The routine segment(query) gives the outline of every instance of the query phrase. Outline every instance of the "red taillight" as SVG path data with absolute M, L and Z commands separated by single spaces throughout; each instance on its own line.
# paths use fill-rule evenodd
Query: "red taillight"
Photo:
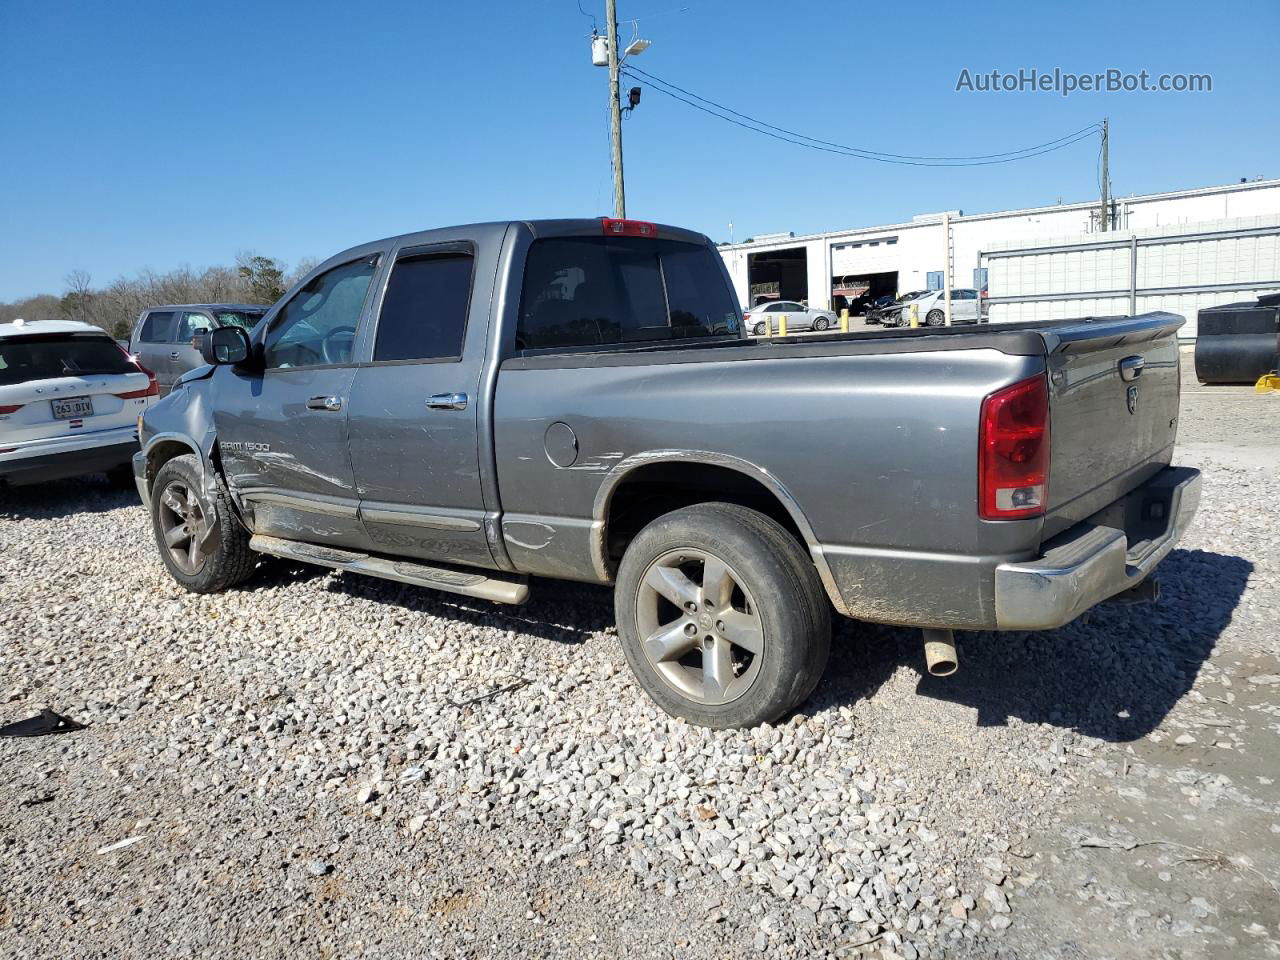
M 26 404 L 15 404 L 11 405 L 0 405 L 0 415 L 12 414 L 22 408 Z
M 984 399 L 981 412 L 979 448 L 979 514 L 987 520 L 1010 519 L 1040 516 L 1046 511 L 1050 448 L 1048 391 L 1046 377 L 1039 375 L 993 393 Z
M 136 361 L 133 362 L 139 371 L 145 373 L 149 379 L 148 387 L 144 389 L 115 394 L 118 397 L 122 399 L 135 399 L 159 396 L 158 382 L 156 374 L 144 367 Z
M 625 219 L 603 218 L 601 222 L 604 233 L 608 235 L 631 236 L 656 236 L 657 229 L 654 223 Z

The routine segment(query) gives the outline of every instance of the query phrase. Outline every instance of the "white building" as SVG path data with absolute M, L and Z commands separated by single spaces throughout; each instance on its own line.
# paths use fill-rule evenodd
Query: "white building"
M 1280 289 L 1280 180 L 1259 180 L 1221 186 L 1114 199 L 1110 208 L 1110 230 L 1100 231 L 1099 201 L 970 215 L 956 211 L 916 216 L 910 222 L 803 236 L 774 235 L 720 248 L 741 302 L 749 307 L 764 299 L 800 300 L 837 309 L 864 292 L 873 296 L 942 287 L 946 258 L 951 255 L 952 287 L 988 285 L 992 321 L 1038 319 L 1167 310 L 1187 316 L 1184 336 L 1195 337 L 1195 311 L 1213 304 L 1245 300 Z M 949 244 L 943 221 L 950 222 Z

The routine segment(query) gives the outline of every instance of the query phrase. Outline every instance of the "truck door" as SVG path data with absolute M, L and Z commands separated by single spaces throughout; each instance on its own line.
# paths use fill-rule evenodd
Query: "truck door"
M 263 346 L 263 371 L 250 373 L 221 366 L 215 376 L 215 420 L 219 447 L 227 480 L 253 512 L 255 532 L 300 541 L 359 547 L 367 544 L 359 519 L 347 439 L 347 409 L 355 370 L 354 344 L 379 258 L 375 254 L 342 264 L 317 275 L 276 312 L 267 329 L 253 338 Z
M 174 380 L 169 355 L 175 348 L 174 343 L 176 316 L 175 311 L 149 311 L 140 324 L 136 342 L 131 344 L 131 351 L 144 367 L 156 374 L 161 395 L 168 395 Z
M 404 556 L 484 566 L 494 565 L 483 527 L 485 510 L 480 481 L 478 421 L 479 389 L 484 362 L 489 308 L 488 286 L 482 285 L 472 294 L 479 259 L 471 242 L 406 247 L 397 251 L 378 313 L 370 362 L 356 370 L 348 418 L 353 469 L 364 527 L 375 549 Z M 480 273 L 492 280 L 494 265 L 487 265 Z

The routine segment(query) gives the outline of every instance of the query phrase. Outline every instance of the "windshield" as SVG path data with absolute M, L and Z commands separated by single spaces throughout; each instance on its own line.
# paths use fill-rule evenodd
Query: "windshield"
M 0 385 L 10 385 L 32 381 L 69 376 L 134 373 L 138 370 L 113 340 L 100 335 L 48 334 L 35 336 L 0 339 Z
M 739 335 L 739 312 L 718 255 L 708 247 L 692 243 L 647 238 L 603 237 L 544 238 L 533 243 L 526 264 L 517 336 L 517 348 L 569 347 L 732 335 Z
M 229 326 L 238 327 L 248 330 L 252 330 L 262 318 L 266 311 L 214 311 L 215 326 Z

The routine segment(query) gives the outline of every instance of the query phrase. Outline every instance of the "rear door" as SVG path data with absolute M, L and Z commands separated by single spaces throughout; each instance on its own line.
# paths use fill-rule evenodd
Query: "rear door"
M 143 366 L 156 374 L 161 395 L 166 395 L 171 389 L 174 377 L 172 373 L 173 365 L 170 355 L 174 352 L 177 318 L 177 312 L 170 310 L 155 310 L 147 312 L 141 325 L 134 352 Z
M 1044 333 L 1049 352 L 1050 427 L 1051 459 L 1046 536 L 1060 531 L 1103 508 L 1169 464 L 1176 434 L 1180 389 L 1179 352 L 1175 333 L 1184 321 L 1174 314 L 1157 313 L 1134 317 L 1105 318 L 1060 326 Z
M 368 543 L 358 519 L 358 507 L 347 444 L 347 405 L 355 372 L 354 345 L 380 258 L 375 255 L 354 259 L 316 275 L 274 314 L 269 327 L 253 337 L 262 347 L 264 370 L 255 373 L 221 366 L 215 374 L 215 420 L 219 447 L 229 484 L 253 510 L 255 532 L 297 541 L 361 547 Z
M 484 362 L 489 298 L 471 295 L 479 261 L 472 243 L 449 243 L 402 248 L 396 255 L 379 309 L 370 363 L 358 368 L 352 389 L 348 425 L 352 462 L 364 528 L 375 547 L 398 555 L 484 566 L 493 564 L 483 527 L 485 510 L 480 483 L 477 399 Z M 492 279 L 494 264 L 484 264 L 484 274 Z

